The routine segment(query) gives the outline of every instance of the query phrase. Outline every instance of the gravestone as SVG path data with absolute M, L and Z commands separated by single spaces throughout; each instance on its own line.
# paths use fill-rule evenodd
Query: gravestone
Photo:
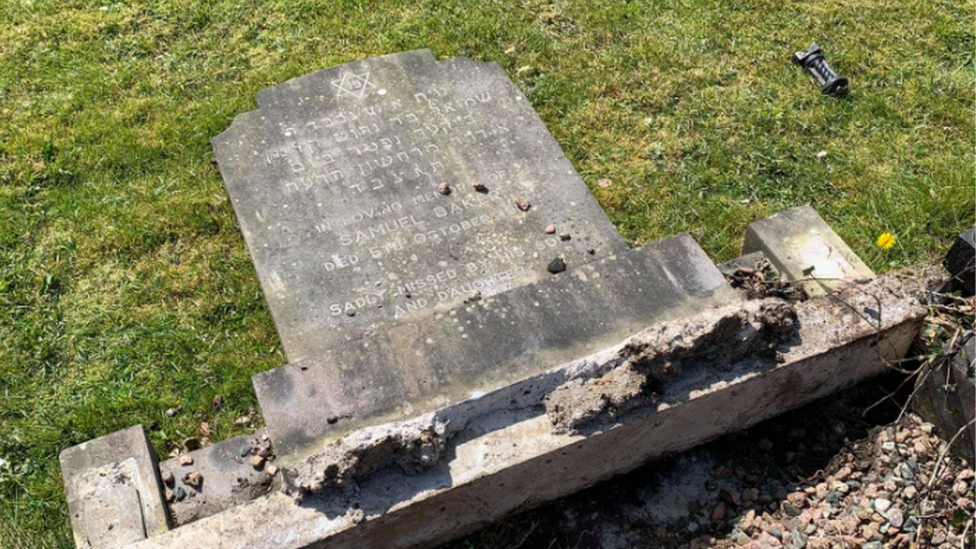
M 212 144 L 287 356 L 291 362 L 311 357 L 341 341 L 360 339 L 390 322 L 414 318 L 546 278 L 548 264 L 561 254 L 577 264 L 586 260 L 586 251 L 622 247 L 623 242 L 523 95 L 498 65 L 457 58 L 438 63 L 429 51 L 422 50 L 362 60 L 297 78 L 259 93 L 259 110 L 240 115 Z M 546 226 L 555 225 L 556 233 L 546 234 Z
M 228 130 L 213 140 L 217 159 L 289 361 L 288 365 L 255 376 L 253 382 L 277 455 L 298 458 L 324 438 L 379 422 L 406 418 L 494 392 L 615 343 L 652 323 L 739 298 L 693 239 L 683 234 L 630 251 L 524 96 L 499 65 L 460 58 L 439 61 L 425 50 L 361 60 L 302 76 L 258 93 L 258 110 L 238 116 Z

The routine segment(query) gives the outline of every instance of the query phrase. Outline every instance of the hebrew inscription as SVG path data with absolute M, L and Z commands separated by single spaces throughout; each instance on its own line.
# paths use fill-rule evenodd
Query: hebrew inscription
M 242 114 L 213 143 L 220 168 L 289 360 L 297 361 L 344 341 L 364 337 L 391 323 L 421 321 L 434 313 L 552 276 L 545 266 L 559 256 L 572 268 L 611 248 L 623 247 L 622 241 L 525 98 L 498 65 L 457 58 L 439 62 L 426 50 L 362 60 L 297 78 L 259 93 L 258 110 Z

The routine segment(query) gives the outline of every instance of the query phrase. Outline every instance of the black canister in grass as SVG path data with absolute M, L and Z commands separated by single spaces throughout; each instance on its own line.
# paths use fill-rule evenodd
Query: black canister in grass
M 826 95 L 831 95 L 835 97 L 844 97 L 848 92 L 848 80 L 834 72 L 827 63 L 820 47 L 814 42 L 806 52 L 801 51 L 794 53 L 793 62 L 805 68 L 816 80 L 821 87 L 821 92 Z

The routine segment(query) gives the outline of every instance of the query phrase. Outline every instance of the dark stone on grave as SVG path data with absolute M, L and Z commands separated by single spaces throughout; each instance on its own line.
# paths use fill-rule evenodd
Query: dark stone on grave
M 952 277 L 950 289 L 959 291 L 966 296 L 972 296 L 976 291 L 976 250 L 976 228 L 971 228 L 959 235 L 943 260 L 943 264 Z
M 562 272 L 566 270 L 566 265 L 565 261 L 561 258 L 554 258 L 549 264 L 547 268 L 548 271 L 553 274 L 557 274 Z
M 238 116 L 230 128 L 213 140 L 216 157 L 286 353 L 291 362 L 313 356 L 339 342 L 359 340 L 395 321 L 425 318 L 460 304 L 475 291 L 486 297 L 549 277 L 546 264 L 557 254 L 582 256 L 586 249 L 624 249 L 624 243 L 522 93 L 499 65 L 458 58 L 439 62 L 424 49 L 358 61 L 299 77 L 259 93 L 258 110 Z M 573 242 L 564 242 L 542 229 L 553 222 L 573 232 Z M 526 212 L 514 206 L 519 199 L 532 206 Z M 437 192 L 448 185 L 454 192 Z

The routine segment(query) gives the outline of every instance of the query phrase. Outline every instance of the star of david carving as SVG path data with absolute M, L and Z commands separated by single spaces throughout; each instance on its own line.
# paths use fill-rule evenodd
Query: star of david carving
M 356 75 L 350 72 L 344 71 L 339 79 L 332 80 L 331 83 L 337 90 L 337 97 L 348 95 L 357 99 L 361 99 L 369 88 L 376 87 L 368 81 L 370 76 L 368 72 L 360 75 Z

